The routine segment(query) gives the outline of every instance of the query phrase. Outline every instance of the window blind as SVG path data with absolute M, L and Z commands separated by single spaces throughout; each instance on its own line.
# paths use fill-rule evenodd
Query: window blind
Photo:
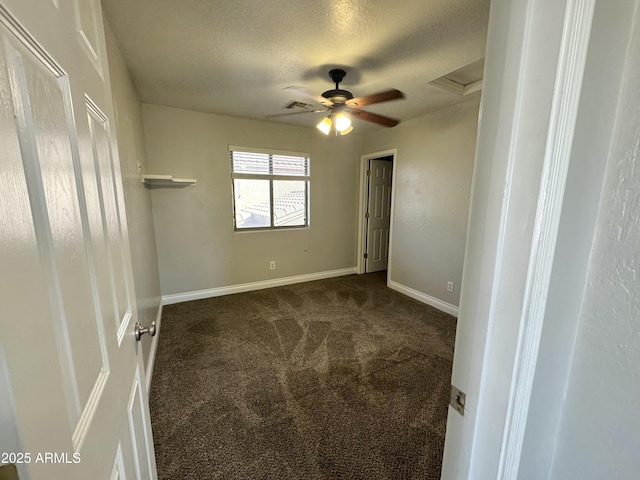
M 237 174 L 262 175 L 276 175 L 305 177 L 310 175 L 310 161 L 309 157 L 289 155 L 283 155 L 236 151 L 230 151 L 231 169 L 232 173 Z

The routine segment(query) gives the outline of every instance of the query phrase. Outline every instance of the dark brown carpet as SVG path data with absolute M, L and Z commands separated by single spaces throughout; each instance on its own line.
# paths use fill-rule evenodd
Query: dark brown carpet
M 455 318 L 386 288 L 384 273 L 350 276 L 172 305 L 164 309 L 150 401 L 159 478 L 163 480 L 250 479 L 390 479 L 440 479 L 455 331 Z

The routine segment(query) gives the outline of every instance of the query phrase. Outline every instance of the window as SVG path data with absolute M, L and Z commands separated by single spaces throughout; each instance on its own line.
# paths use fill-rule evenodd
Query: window
M 308 154 L 254 149 L 230 146 L 231 171 L 234 203 L 234 222 L 236 230 L 301 228 L 309 226 L 309 201 L 310 159 Z

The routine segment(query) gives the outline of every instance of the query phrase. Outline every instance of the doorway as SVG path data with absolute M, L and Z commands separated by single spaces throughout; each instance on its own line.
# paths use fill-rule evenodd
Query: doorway
M 371 273 L 385 271 L 389 272 L 390 266 L 389 255 L 391 248 L 392 212 L 393 198 L 393 167 L 396 154 L 395 149 L 361 156 L 361 182 L 359 236 L 358 249 L 358 273 Z

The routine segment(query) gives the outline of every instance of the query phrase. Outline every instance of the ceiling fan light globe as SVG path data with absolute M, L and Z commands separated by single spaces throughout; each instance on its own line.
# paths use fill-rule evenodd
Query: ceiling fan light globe
M 351 125 L 346 129 L 344 130 L 339 132 L 342 136 L 346 135 L 352 131 L 353 130 L 353 126 Z
M 351 122 L 349 118 L 344 114 L 340 113 L 336 116 L 335 121 L 337 131 L 341 132 L 345 131 L 351 127 Z
M 316 125 L 316 126 L 320 131 L 326 135 L 329 135 L 331 128 L 332 123 L 330 118 L 329 117 L 325 117 L 321 122 Z

